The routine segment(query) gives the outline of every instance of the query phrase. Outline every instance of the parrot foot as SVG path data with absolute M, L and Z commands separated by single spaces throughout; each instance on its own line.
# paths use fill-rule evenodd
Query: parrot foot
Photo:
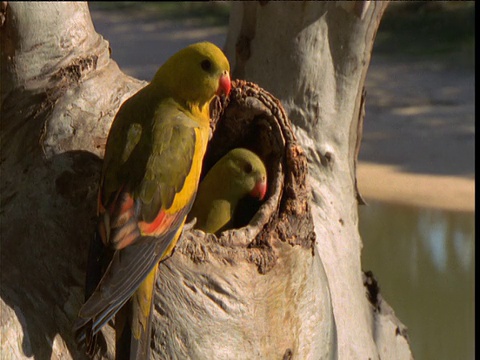
M 197 221 L 197 219 L 195 216 L 192 220 L 187 223 L 184 224 L 183 228 L 182 233 L 190 230 L 194 227 Z

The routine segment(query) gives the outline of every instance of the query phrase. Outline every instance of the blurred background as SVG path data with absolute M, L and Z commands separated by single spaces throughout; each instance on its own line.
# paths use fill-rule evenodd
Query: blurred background
M 475 30 L 474 1 L 410 1 L 390 3 L 380 25 L 366 82 L 367 100 L 363 139 L 359 157 L 358 176 L 359 189 L 368 204 L 359 208 L 360 223 L 359 228 L 364 244 L 362 255 L 363 270 L 372 270 L 377 279 L 383 296 L 392 306 L 400 320 L 407 326 L 412 351 L 416 359 L 474 359 L 474 192 Z M 196 41 L 208 40 L 222 47 L 226 37 L 230 4 L 226 2 L 181 2 L 177 3 L 127 2 L 90 2 L 90 8 L 96 30 L 110 42 L 112 57 L 126 74 L 148 81 L 163 62 L 176 51 Z

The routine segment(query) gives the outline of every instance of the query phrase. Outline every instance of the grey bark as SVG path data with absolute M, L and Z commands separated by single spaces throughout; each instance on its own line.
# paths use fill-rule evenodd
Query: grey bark
M 34 356 L 38 359 L 58 359 L 81 358 L 71 336 L 72 322 L 83 299 L 83 287 L 87 248 L 94 224 L 96 191 L 101 163 L 100 159 L 111 122 L 120 104 L 142 86 L 141 82 L 124 75 L 110 58 L 108 44 L 101 36 L 95 33 L 86 3 L 29 2 L 13 2 L 7 4 L 4 12 L 5 20 L 1 28 L 1 121 L 0 128 L 1 154 L 0 175 L 1 203 L 0 225 L 1 237 L 1 284 L 2 312 L 10 315 L 1 318 L 2 331 L 1 350 L 2 358 L 20 359 Z M 10 323 L 23 330 L 15 338 L 5 335 Z
M 205 165 L 207 169 L 229 150 L 241 146 L 255 151 L 265 162 L 269 178 L 269 197 L 246 227 L 225 232 L 218 237 L 198 231 L 188 232 L 176 249 L 174 256 L 160 265 L 157 283 L 155 331 L 161 335 L 154 335 L 158 359 L 172 358 L 211 359 L 280 359 L 284 358 L 321 359 L 336 358 L 335 328 L 327 282 L 322 264 L 314 246 L 315 240 L 306 184 L 307 161 L 304 153 L 297 143 L 283 109 L 271 95 L 251 84 L 235 82 L 229 103 L 219 121 L 207 153 Z
M 356 189 L 355 168 L 359 137 L 361 133 L 363 87 L 375 36 L 386 2 L 348 1 L 337 2 L 234 2 L 227 39 L 226 52 L 231 62 L 234 75 L 257 83 L 281 100 L 293 125 L 294 132 L 307 155 L 309 163 L 309 181 L 318 251 L 324 265 L 330 288 L 338 338 L 338 358 L 343 359 L 365 359 L 369 358 L 408 359 L 412 357 L 409 347 L 405 329 L 379 294 L 374 294 L 372 304 L 367 299 L 361 268 L 361 253 L 362 243 L 358 231 L 357 193 Z
M 359 264 L 361 243 L 357 229 L 353 163 L 359 107 L 358 102 L 381 9 L 376 4 L 369 7 L 303 2 L 279 5 L 234 4 L 227 47 L 235 74 L 255 81 L 281 99 L 295 125 L 294 136 L 283 113 L 276 111 L 268 94 L 240 96 L 237 108 L 229 107 L 218 126 L 209 155 L 212 161 L 228 148 L 221 138 L 244 144 L 250 133 L 258 134 L 265 145 L 274 144 L 274 154 L 265 152 L 268 147 L 261 147 L 271 173 L 269 199 L 246 228 L 224 233 L 218 238 L 195 231 L 186 232 L 173 256 L 161 264 L 157 285 L 153 345 L 155 358 L 277 359 L 282 358 L 316 359 L 336 357 L 335 328 L 338 332 L 338 358 L 394 358 L 391 354 L 409 354 L 402 327 L 386 307 L 374 307 L 367 302 Z M 94 225 L 96 194 L 103 150 L 111 121 L 121 103 L 145 84 L 123 74 L 109 56 L 108 43 L 94 31 L 86 3 L 10 3 L 2 5 L 1 46 L 1 208 L 1 358 L 82 358 L 73 341 L 70 327 L 82 302 L 87 247 Z M 313 223 L 306 182 L 306 156 L 309 160 L 313 193 Z M 233 121 L 244 114 L 246 126 L 235 130 Z M 317 237 L 317 247 L 307 246 L 313 239 L 313 224 Z M 332 288 L 333 314 L 331 306 L 328 285 Z M 273 20 L 291 22 L 279 27 Z M 106 335 L 111 344 L 111 329 L 107 326 Z M 297 138 L 307 153 L 297 146 Z M 236 54 L 231 47 L 238 42 Z M 112 356 L 111 346 L 107 358 Z

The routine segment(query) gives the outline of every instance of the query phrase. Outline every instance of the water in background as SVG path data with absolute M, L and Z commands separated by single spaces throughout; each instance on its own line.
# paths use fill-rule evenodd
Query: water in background
M 359 227 L 364 245 L 362 253 L 363 270 L 372 270 L 379 283 L 381 294 L 393 308 L 397 316 L 408 328 L 408 335 L 413 354 L 416 359 L 450 360 L 455 359 L 474 359 L 474 273 L 475 269 L 474 254 L 474 213 L 460 213 L 379 203 L 372 203 L 359 208 L 360 223 Z

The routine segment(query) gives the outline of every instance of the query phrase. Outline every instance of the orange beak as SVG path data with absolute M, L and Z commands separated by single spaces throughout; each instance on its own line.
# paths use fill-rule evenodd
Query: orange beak
M 226 71 L 224 71 L 220 77 L 219 82 L 219 86 L 216 94 L 220 96 L 223 92 L 227 97 L 229 95 L 231 88 L 231 83 L 229 73 Z
M 255 186 L 250 193 L 250 196 L 257 198 L 260 200 L 263 200 L 266 194 L 267 190 L 267 185 L 266 180 L 264 177 L 263 179 L 257 182 Z

